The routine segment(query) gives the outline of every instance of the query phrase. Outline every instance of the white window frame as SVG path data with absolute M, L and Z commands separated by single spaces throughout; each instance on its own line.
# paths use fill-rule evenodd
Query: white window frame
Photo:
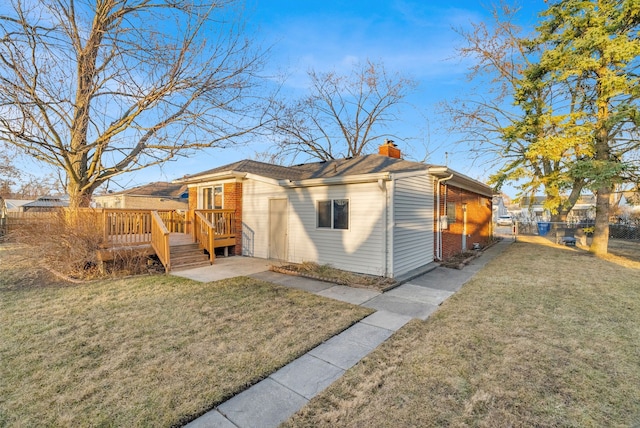
M 322 230 L 349 230 L 351 223 L 350 217 L 351 213 L 350 206 L 350 198 L 332 198 L 330 199 L 321 199 L 317 200 L 315 204 L 316 218 L 316 228 Z M 347 201 L 347 228 L 336 228 L 335 226 L 336 220 L 335 215 L 336 215 L 334 207 L 336 201 Z M 319 204 L 325 202 L 323 203 L 330 202 L 330 207 L 331 211 L 330 214 L 331 226 L 320 226 L 319 215 Z
M 210 209 L 224 209 L 224 184 L 214 184 L 210 186 L 202 187 L 200 191 L 201 199 L 201 208 L 206 210 Z M 215 206 L 209 207 L 206 206 L 206 198 L 205 196 L 208 190 L 211 192 L 211 198 L 212 204 L 215 203 L 216 188 L 220 189 L 221 200 L 222 204 L 221 204 L 220 208 L 216 208 Z

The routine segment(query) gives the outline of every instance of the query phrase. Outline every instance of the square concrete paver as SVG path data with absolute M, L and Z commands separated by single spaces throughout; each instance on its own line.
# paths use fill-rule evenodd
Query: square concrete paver
M 312 398 L 327 387 L 341 376 L 344 372 L 344 370 L 318 358 L 306 354 L 276 372 L 269 377 L 274 380 L 308 399 Z
M 237 427 L 216 410 L 211 410 L 205 414 L 186 425 L 184 428 L 235 428 Z
M 363 346 L 372 350 L 378 346 L 392 335 L 393 331 L 383 328 L 360 322 L 339 334 L 336 338 L 340 338 L 342 340 L 346 340 Z
M 360 322 L 367 324 L 379 327 L 390 330 L 395 332 L 403 326 L 413 318 L 407 315 L 403 315 L 383 310 L 379 310 L 365 318 Z
M 344 370 L 349 369 L 364 357 L 371 352 L 373 348 L 368 347 L 361 344 L 350 341 L 339 335 L 332 338 L 326 342 L 311 350 L 308 354 L 330 363 Z
M 257 426 L 265 428 L 276 427 L 305 405 L 308 400 L 273 380 L 267 378 L 219 406 L 218 411 L 240 428 L 253 428 Z
M 390 296 L 386 292 L 385 294 L 378 296 L 367 302 L 363 306 L 378 310 L 382 310 L 408 316 L 415 318 L 425 319 L 438 308 L 437 306 L 422 302 L 418 302 L 399 297 Z
M 381 294 L 380 292 L 373 290 L 337 285 L 316 293 L 319 295 L 341 301 L 357 305 L 360 305 Z
M 462 286 L 471 276 L 463 270 L 452 269 L 444 267 L 439 267 L 425 275 L 412 279 L 409 283 L 413 285 L 425 286 L 430 288 L 454 292 L 459 290 Z
M 441 290 L 423 286 L 414 285 L 410 282 L 394 289 L 385 294 L 389 296 L 404 298 L 408 300 L 430 304 L 436 306 L 440 304 L 454 293 L 450 291 Z
M 332 287 L 334 284 L 302 277 L 292 275 L 288 275 L 270 271 L 266 272 L 262 272 L 250 275 L 251 277 L 292 288 L 294 288 L 313 293 L 317 293 Z

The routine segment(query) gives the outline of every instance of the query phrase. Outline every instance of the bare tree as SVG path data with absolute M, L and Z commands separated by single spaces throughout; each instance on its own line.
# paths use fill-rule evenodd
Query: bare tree
M 0 143 L 0 197 L 5 198 L 10 198 L 12 195 L 12 186 L 16 184 L 21 173 L 12 161 L 11 153 L 9 151 L 7 147 Z
M 261 125 L 262 118 L 258 100 L 250 95 L 257 84 L 262 57 L 244 36 L 236 0 L 208 1 L 126 0 L 12 0 L 10 11 L 0 17 L 0 140 L 15 146 L 31 156 L 64 172 L 71 206 L 87 206 L 95 189 L 113 176 L 165 162 L 177 156 L 186 156 L 201 148 L 222 147 L 236 142 Z
M 309 159 L 327 160 L 342 157 L 353 157 L 367 154 L 371 142 L 394 136 L 388 129 L 388 124 L 398 119 L 396 115 L 407 94 L 416 87 L 416 82 L 400 75 L 388 73 L 383 64 L 369 61 L 355 66 L 349 75 L 341 75 L 335 72 L 320 73 L 313 70 L 309 71 L 310 86 L 308 95 L 292 103 L 281 102 L 278 120 L 274 121 L 271 128 L 278 141 L 271 156 L 272 160 L 283 159 L 294 159 L 301 155 Z

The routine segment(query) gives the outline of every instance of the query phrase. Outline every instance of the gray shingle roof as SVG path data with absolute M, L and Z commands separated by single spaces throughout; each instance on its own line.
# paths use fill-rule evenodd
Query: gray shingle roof
M 195 174 L 185 176 L 181 181 L 231 171 L 250 173 L 278 180 L 282 179 L 297 180 L 355 175 L 374 173 L 393 172 L 401 172 L 427 170 L 430 165 L 398 159 L 376 154 L 352 158 L 302 164 L 288 167 L 249 160 L 244 160 Z
M 47 208 L 68 207 L 70 202 L 59 197 L 47 196 L 43 196 L 31 202 L 22 205 L 23 209 L 36 208 Z
M 135 196 L 162 197 L 167 198 L 179 198 L 187 189 L 186 185 L 166 182 L 154 182 L 117 192 L 112 192 L 102 196 L 122 195 Z

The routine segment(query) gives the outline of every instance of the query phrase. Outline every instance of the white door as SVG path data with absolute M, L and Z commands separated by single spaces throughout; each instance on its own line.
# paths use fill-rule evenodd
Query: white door
M 287 261 L 288 223 L 288 203 L 287 199 L 271 199 L 269 202 L 269 258 L 279 260 Z

